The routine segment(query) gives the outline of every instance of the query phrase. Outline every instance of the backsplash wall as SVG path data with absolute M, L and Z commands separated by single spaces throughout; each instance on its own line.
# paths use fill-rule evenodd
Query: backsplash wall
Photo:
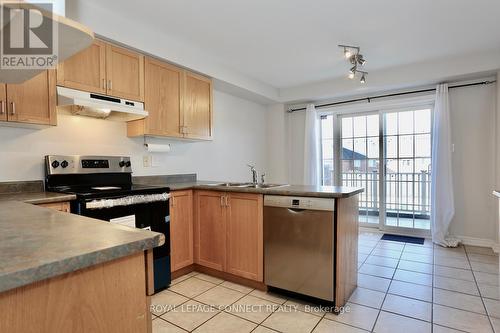
M 266 107 L 219 91 L 214 91 L 214 140 L 210 142 L 193 142 L 151 138 L 147 138 L 147 142 L 172 144 L 172 152 L 148 154 L 143 146 L 143 138 L 127 138 L 126 133 L 126 123 L 100 120 L 91 118 L 58 115 L 58 126 L 38 130 L 0 126 L 0 182 L 43 179 L 44 175 L 43 156 L 49 154 L 106 155 L 123 155 L 131 157 L 133 170 L 135 176 L 164 174 L 197 173 L 199 179 L 239 181 L 250 180 L 250 173 L 246 165 L 250 162 L 255 163 L 260 171 L 266 168 Z M 160 165 L 155 167 L 143 167 L 143 156 L 150 154 Z

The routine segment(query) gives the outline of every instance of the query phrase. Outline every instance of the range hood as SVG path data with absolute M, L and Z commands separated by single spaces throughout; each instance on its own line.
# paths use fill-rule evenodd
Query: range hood
M 144 110 L 144 103 L 105 95 L 86 92 L 59 86 L 57 88 L 58 112 L 74 115 L 86 116 L 110 120 L 121 121 L 128 121 L 141 119 L 148 116 L 148 112 Z
M 44 22 L 49 22 L 37 28 L 38 35 L 50 36 L 51 32 L 48 28 L 52 28 L 54 32 L 51 38 L 56 38 L 57 42 L 54 47 L 57 45 L 57 53 L 53 57 L 53 64 L 54 66 L 91 45 L 94 39 L 94 34 L 90 29 L 83 25 L 67 18 L 45 10 L 40 7 L 35 3 L 32 4 L 22 0 L 8 1 L 0 0 L 0 12 L 4 14 L 9 10 L 23 10 L 29 12 L 30 18 Z M 24 82 L 34 77 L 47 68 L 26 67 L 22 68 L 8 68 L 4 66 L 0 71 L 0 82 L 12 84 Z M 17 15 L 3 15 L 0 26 L 0 33 L 2 36 L 9 34 L 11 21 L 19 16 L 19 12 Z M 18 61 L 24 61 L 29 62 L 29 57 L 19 57 Z M 31 14 L 36 17 L 31 18 Z M 18 43 L 22 41 L 16 40 Z M 16 19 L 16 22 L 20 21 Z

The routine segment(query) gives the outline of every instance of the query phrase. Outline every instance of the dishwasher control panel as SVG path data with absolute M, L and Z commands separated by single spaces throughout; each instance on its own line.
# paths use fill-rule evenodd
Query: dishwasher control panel
M 290 196 L 264 195 L 264 206 L 273 207 L 277 207 L 299 209 L 317 210 L 330 211 L 334 211 L 335 205 L 335 199 L 331 198 L 300 197 Z

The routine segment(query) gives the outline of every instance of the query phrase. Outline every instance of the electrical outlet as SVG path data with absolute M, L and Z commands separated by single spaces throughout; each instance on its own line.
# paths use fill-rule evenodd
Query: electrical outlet
M 151 159 L 152 161 L 151 155 L 143 155 L 143 167 L 151 167 L 152 163 L 152 162 Z

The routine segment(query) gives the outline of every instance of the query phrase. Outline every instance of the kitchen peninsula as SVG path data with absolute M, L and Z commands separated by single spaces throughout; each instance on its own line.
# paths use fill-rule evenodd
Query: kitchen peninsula
M 152 260 L 151 249 L 165 243 L 163 234 L 120 226 L 27 203 L 45 204 L 57 201 L 57 194 L 47 194 L 13 194 L 11 200 L 5 200 L 9 195 L 2 195 L 0 203 L 0 286 L 0 332 L 147 332 L 151 330 L 149 304 L 152 291 Z M 67 200 L 67 196 L 61 195 L 59 200 Z

